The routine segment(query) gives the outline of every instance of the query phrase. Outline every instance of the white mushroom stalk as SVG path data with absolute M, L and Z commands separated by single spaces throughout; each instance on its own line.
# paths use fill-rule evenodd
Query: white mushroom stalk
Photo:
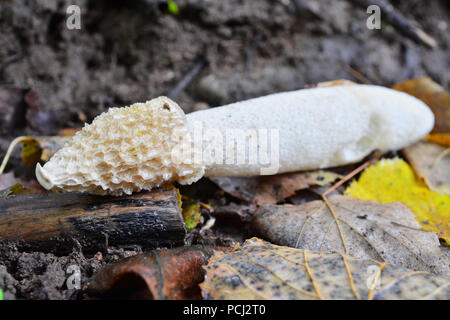
M 215 108 L 190 113 L 186 116 L 176 103 L 165 97 L 161 97 L 124 108 L 112 108 L 100 115 L 78 133 L 42 167 L 38 164 L 36 168 L 37 180 L 47 189 L 55 188 L 67 192 L 120 195 L 151 189 L 168 182 L 187 184 L 197 181 L 203 176 L 245 176 L 280 173 L 338 166 L 359 161 L 376 149 L 384 151 L 401 149 L 419 140 L 432 130 L 434 117 L 430 109 L 421 101 L 407 94 L 379 86 L 363 85 L 343 85 L 328 87 L 306 89 L 270 95 Z

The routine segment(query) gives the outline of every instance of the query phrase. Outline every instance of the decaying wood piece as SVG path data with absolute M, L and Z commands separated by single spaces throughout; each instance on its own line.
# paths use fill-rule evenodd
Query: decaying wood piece
M 27 195 L 4 199 L 0 199 L 0 239 L 17 240 L 27 246 L 34 247 L 38 246 L 41 251 L 59 251 L 73 248 L 73 239 L 78 241 L 86 251 L 97 251 L 107 245 L 138 244 L 148 248 L 177 246 L 183 245 L 186 232 L 182 216 L 177 200 L 176 190 L 157 189 L 153 191 L 125 197 L 107 197 L 71 194 Z

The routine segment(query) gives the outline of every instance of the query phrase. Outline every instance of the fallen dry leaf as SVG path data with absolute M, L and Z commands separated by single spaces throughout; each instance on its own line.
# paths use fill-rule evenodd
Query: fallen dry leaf
M 49 160 L 52 155 L 61 148 L 66 142 L 70 140 L 70 136 L 39 136 L 37 137 L 29 137 L 31 140 L 23 142 L 22 156 L 22 160 L 25 164 L 29 166 L 33 166 L 37 164 L 37 162 L 41 161 L 45 162 Z
M 284 205 L 264 205 L 256 212 L 253 222 L 256 229 L 260 234 L 274 243 L 287 246 L 330 253 L 341 253 L 364 259 L 372 259 L 402 266 L 414 270 L 422 270 L 450 276 L 449 260 L 440 252 L 440 245 L 437 235 L 420 229 L 420 225 L 415 221 L 413 213 L 404 205 L 400 203 L 380 204 L 373 201 L 367 201 L 341 196 L 334 196 L 328 199 L 336 213 L 338 224 L 324 202 L 319 200 L 296 206 L 288 204 Z
M 381 203 L 387 203 L 399 201 L 408 206 L 415 215 L 417 220 L 421 223 L 423 229 L 436 232 L 438 233 L 439 237 L 445 240 L 450 244 L 450 196 L 445 194 L 440 194 L 429 189 L 417 180 L 413 171 L 409 165 L 404 161 L 399 159 L 384 159 L 369 167 L 362 173 L 358 181 L 353 181 L 351 185 L 346 189 L 345 193 L 351 197 L 366 200 L 374 200 Z
M 10 144 L 6 153 L 1 163 L 0 168 L 0 174 L 2 173 L 7 164 L 12 153 L 14 149 L 18 144 L 22 143 L 22 161 L 25 166 L 30 167 L 34 166 L 40 161 L 45 162 L 49 160 L 51 156 L 63 146 L 71 137 L 48 136 L 48 137 L 43 136 L 41 137 L 19 136 L 14 139 Z
M 230 253 L 216 252 L 205 268 L 207 272 L 204 282 L 200 284 L 203 297 L 209 299 L 354 299 L 450 299 L 450 281 L 446 278 L 441 277 L 422 271 L 411 271 L 402 266 L 397 266 L 368 259 L 359 259 L 339 254 L 329 254 L 274 245 L 256 238 L 252 238 L 246 241 L 242 246 L 238 246 Z
M 356 85 L 358 84 L 350 80 L 344 79 L 336 79 L 338 80 L 333 80 L 329 81 L 321 82 L 316 85 L 318 87 L 329 87 L 347 85 Z
M 209 179 L 217 184 L 222 190 L 239 199 L 249 202 L 253 202 L 259 205 L 266 204 L 274 204 L 287 198 L 295 195 L 296 191 L 308 188 L 315 185 L 322 186 L 333 182 L 343 176 L 330 171 L 319 170 L 319 171 L 288 173 L 270 176 L 250 177 L 213 177 Z
M 83 128 L 65 128 L 58 131 L 58 136 L 71 137 L 75 135 L 76 133 L 77 132 L 81 130 Z
M 439 157 L 444 153 L 446 149 L 434 143 L 422 141 L 402 150 L 403 155 L 404 155 L 420 180 L 431 189 L 439 193 L 450 195 L 450 156 Z
M 90 282 L 87 292 L 90 297 L 104 297 L 152 299 L 169 299 L 173 300 L 182 299 L 201 299 L 200 291 L 198 285 L 203 280 L 204 272 L 201 265 L 206 264 L 210 256 L 213 252 L 212 248 L 206 247 L 195 246 L 191 247 L 182 247 L 171 249 L 157 250 L 127 258 L 117 263 L 107 266 L 99 271 Z
M 450 97 L 443 87 L 438 84 L 428 77 L 421 77 L 416 79 L 412 79 L 396 84 L 392 88 L 396 90 L 402 91 L 414 96 L 423 101 L 429 106 L 435 115 L 435 125 L 432 132 L 450 133 Z
M 30 137 L 26 137 L 21 141 L 22 143 L 22 160 L 23 164 L 27 167 L 31 167 L 35 165 L 39 162 L 41 158 L 42 150 L 39 141 L 38 141 L 34 138 Z
M 432 134 L 428 134 L 425 138 L 425 140 L 438 144 L 445 147 L 450 148 L 450 134 L 440 133 L 434 133 Z

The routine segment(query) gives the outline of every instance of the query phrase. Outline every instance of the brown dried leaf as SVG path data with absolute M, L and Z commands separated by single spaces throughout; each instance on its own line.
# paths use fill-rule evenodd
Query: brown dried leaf
M 403 154 L 414 170 L 419 179 L 425 183 L 430 189 L 442 194 L 450 194 L 450 156 L 439 157 L 445 152 L 446 148 L 440 146 L 434 143 L 423 141 L 419 142 L 402 150 Z
M 92 297 L 101 297 L 157 299 L 201 299 L 200 291 L 198 285 L 203 280 L 204 272 L 201 265 L 205 265 L 213 252 L 212 248 L 196 246 L 191 247 L 183 247 L 172 249 L 157 250 L 127 258 L 115 264 L 107 266 L 99 271 L 90 282 L 87 293 Z
M 397 266 L 366 259 L 357 259 L 346 255 L 336 254 L 329 254 L 274 245 L 256 238 L 252 238 L 244 243 L 241 247 L 237 246 L 231 253 L 216 252 L 205 268 L 207 272 L 204 282 L 200 284 L 203 297 L 209 299 L 344 299 L 450 299 L 450 280 L 421 271 L 411 271 L 401 266 Z
M 346 254 L 363 259 L 372 259 L 402 266 L 414 270 L 422 270 L 439 274 L 450 276 L 450 270 L 448 258 L 442 254 L 437 234 L 432 232 L 422 230 L 409 208 L 401 203 L 382 204 L 372 201 L 367 201 L 341 196 L 334 196 L 328 199 L 337 216 L 337 222 L 324 202 L 320 200 L 297 206 L 291 205 L 263 205 L 254 216 L 254 226 L 265 237 L 274 243 L 292 247 L 325 252 Z
M 450 133 L 450 97 L 443 87 L 438 84 L 428 77 L 421 77 L 416 79 L 411 79 L 397 84 L 392 87 L 393 89 L 405 92 L 412 95 L 425 102 L 431 109 L 435 115 L 435 125 L 432 132 Z
M 334 181 L 342 176 L 333 172 L 320 170 L 318 171 L 288 173 L 270 176 L 250 177 L 213 177 L 209 179 L 217 184 L 222 190 L 239 199 L 255 203 L 259 205 L 266 204 L 274 204 L 287 198 L 295 195 L 296 191 L 308 188 L 315 185 L 323 186 Z
M 58 136 L 69 137 L 73 137 L 76 133 L 77 132 L 81 130 L 83 128 L 63 128 L 65 129 L 61 129 L 58 133 Z

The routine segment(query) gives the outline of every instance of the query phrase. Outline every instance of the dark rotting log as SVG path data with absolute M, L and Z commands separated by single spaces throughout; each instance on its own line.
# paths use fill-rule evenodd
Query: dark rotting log
M 75 241 L 79 242 L 84 251 L 91 252 L 102 250 L 108 245 L 140 245 L 145 248 L 152 248 L 169 247 L 183 245 L 186 234 L 183 218 L 179 207 L 175 190 L 158 189 L 151 192 L 140 193 L 129 196 L 113 197 L 92 196 L 84 194 L 67 194 L 23 195 L 4 199 L 0 199 L 0 239 L 16 241 L 22 246 L 36 248 L 42 251 L 56 252 L 71 250 Z

